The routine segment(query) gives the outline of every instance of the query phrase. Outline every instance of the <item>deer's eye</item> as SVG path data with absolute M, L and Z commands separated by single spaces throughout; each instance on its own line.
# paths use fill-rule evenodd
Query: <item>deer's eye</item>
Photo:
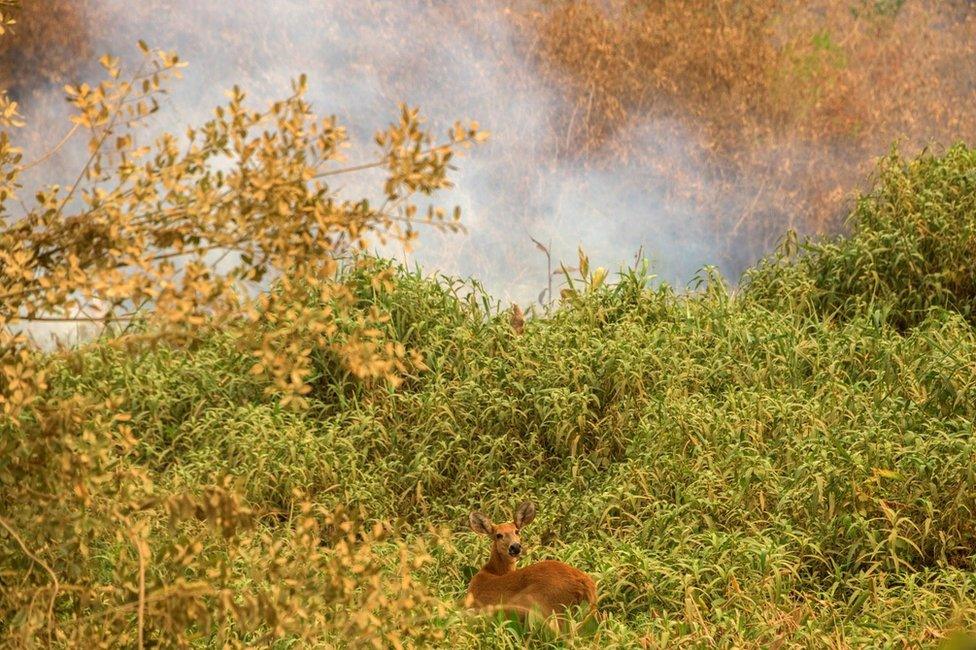
M 498 533 L 497 535 L 496 533 L 496 539 L 500 539 L 502 538 L 502 534 Z

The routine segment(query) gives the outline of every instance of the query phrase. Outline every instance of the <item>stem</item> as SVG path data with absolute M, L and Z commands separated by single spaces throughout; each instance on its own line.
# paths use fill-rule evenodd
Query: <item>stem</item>
M 65 317 L 18 317 L 17 322 L 85 322 L 100 323 L 108 321 L 112 322 L 117 321 L 122 321 L 126 322 L 134 320 L 139 315 L 135 312 L 123 314 L 117 316 L 109 315 L 101 317 L 89 317 L 85 316 Z
M 19 170 L 22 172 L 31 169 L 45 162 L 55 155 L 72 137 L 80 127 L 80 124 L 76 123 L 72 127 L 62 139 L 53 148 L 36 160 L 26 164 Z
M 145 582 L 145 560 L 142 541 L 138 539 L 136 545 L 139 563 L 139 586 L 138 597 L 137 620 L 138 646 L 140 650 L 144 649 L 145 605 L 146 607 Z
M 387 163 L 386 159 L 379 160 L 354 166 L 322 172 L 312 177 L 319 178 L 366 170 L 383 166 Z M 434 146 L 422 151 L 420 155 L 425 155 L 444 150 L 448 150 L 457 145 L 473 141 L 473 137 L 469 136 L 452 142 Z
M 6 520 L 0 517 L 0 524 L 11 536 L 18 544 L 27 557 L 44 568 L 51 578 L 53 585 L 53 591 L 49 602 L 48 611 L 48 641 L 50 645 L 53 635 L 52 628 L 54 620 L 53 617 L 53 611 L 56 599 L 60 590 L 60 583 L 56 575 L 47 563 L 31 552 L 27 547 L 22 539 Z
M 59 214 L 62 214 L 64 209 L 68 204 L 96 158 L 99 154 L 104 144 L 108 137 L 112 132 L 122 111 L 122 106 L 132 92 L 136 85 L 136 81 L 140 78 L 145 68 L 144 62 L 137 71 L 129 84 L 128 88 L 119 100 L 119 104 L 113 112 L 112 117 L 108 124 L 103 131 L 92 151 L 87 161 L 63 201 Z

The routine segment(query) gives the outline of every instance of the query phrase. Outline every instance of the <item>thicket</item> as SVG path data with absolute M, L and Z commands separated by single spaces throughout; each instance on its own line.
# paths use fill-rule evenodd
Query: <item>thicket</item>
M 97 147 L 75 187 L 42 190 L 33 203 L 14 201 L 23 160 L 8 138 L 17 105 L 5 102 L 0 149 L 0 405 L 0 643 L 12 647 L 276 646 L 475 647 L 870 646 L 931 644 L 976 625 L 976 333 L 972 320 L 972 270 L 961 265 L 973 242 L 976 154 L 964 145 L 909 161 L 892 155 L 855 211 L 852 234 L 841 240 L 787 246 L 752 272 L 741 292 L 708 271 L 686 292 L 658 285 L 642 265 L 611 278 L 582 264 L 558 303 L 518 327 L 475 283 L 421 275 L 356 252 L 370 236 L 414 237 L 421 196 L 444 187 L 455 147 L 481 137 L 476 128 L 456 128 L 443 146 L 432 142 L 411 110 L 376 139 L 388 178 L 379 203 L 338 198 L 325 181 L 351 168 L 335 164 L 344 138 L 335 121 L 315 119 L 300 92 L 264 112 L 247 108 L 241 93 L 183 140 L 164 138 L 144 149 L 129 130 L 151 115 L 157 86 L 178 70 L 179 58 L 147 49 L 147 67 L 128 77 L 108 58 L 106 83 L 70 89 L 79 127 Z M 523 537 L 531 560 L 557 556 L 597 579 L 603 621 L 557 638 L 547 629 L 467 616 L 456 604 L 486 553 L 485 543 L 463 529 L 466 512 L 475 507 L 498 519 L 528 496 L 539 504 L 539 516 Z M 48 319 L 83 320 L 103 328 L 100 338 L 77 348 L 42 353 L 30 344 L 24 325 Z
M 309 30 L 289 31 L 285 19 L 263 32 L 241 32 L 223 10 L 209 13 L 221 31 L 199 29 L 199 13 L 174 11 L 171 20 L 154 20 L 155 3 L 128 3 L 122 21 L 126 26 L 150 25 L 157 43 L 195 43 L 195 63 L 237 61 L 242 76 L 283 60 L 304 60 L 310 49 L 296 34 L 343 32 L 335 47 L 348 53 L 342 65 L 370 77 L 392 105 L 406 97 L 423 97 L 423 109 L 448 118 L 468 113 L 493 122 L 497 146 L 490 154 L 493 175 L 506 189 L 484 207 L 531 222 L 546 205 L 548 190 L 568 170 L 591 169 L 591 180 L 607 174 L 621 182 L 621 195 L 645 196 L 654 187 L 669 198 L 665 209 L 691 210 L 720 268 L 740 271 L 771 249 L 788 226 L 806 234 L 840 233 L 853 198 L 863 190 L 876 161 L 896 140 L 911 157 L 932 142 L 976 142 L 976 10 L 969 0 L 652 0 L 473 0 L 463 3 L 399 2 L 343 3 L 330 0 L 317 16 L 306 15 Z M 29 3 L 10 39 L 0 39 L 0 88 L 7 82 L 33 114 L 60 114 L 60 97 L 28 91 L 89 78 L 92 43 L 108 41 L 116 53 L 130 44 L 113 42 L 121 13 L 116 3 L 87 0 L 51 0 Z M 522 268 L 520 255 L 465 246 L 463 252 L 489 264 L 499 256 Z M 504 240 L 515 217 L 485 221 L 486 241 Z M 519 110 L 532 110 L 532 137 L 510 124 L 527 122 Z M 36 151 L 57 140 L 39 132 L 31 145 Z M 463 69 L 437 69 L 441 59 L 463 61 Z M 305 70 L 317 78 L 332 78 L 336 70 Z M 263 15 L 260 2 L 234 8 Z M 511 93 L 485 92 L 486 85 L 512 89 Z M 260 15 L 243 23 L 264 23 Z
M 312 345 L 307 410 L 295 412 L 267 393 L 269 379 L 248 372 L 252 362 L 234 329 L 205 336 L 192 346 L 125 351 L 108 340 L 42 358 L 52 400 L 88 399 L 87 410 L 65 423 L 58 453 L 45 457 L 8 423 L 3 430 L 5 493 L 1 519 L 10 526 L 3 553 L 5 639 L 16 645 L 108 639 L 133 643 L 138 628 L 152 642 L 253 643 L 274 638 L 324 645 L 410 643 L 478 647 L 520 647 L 527 642 L 572 645 L 852 646 L 935 643 L 954 630 L 976 626 L 976 471 L 976 330 L 953 306 L 928 309 L 907 327 L 877 319 L 864 295 L 840 319 L 804 307 L 788 292 L 732 294 L 714 274 L 689 294 L 657 286 L 639 268 L 610 283 L 580 277 L 557 310 L 528 320 L 520 336 L 476 285 L 427 277 L 366 259 L 342 276 L 351 296 L 347 325 L 368 314 L 382 314 L 379 335 L 420 355 L 426 369 L 406 374 L 398 387 L 365 384 L 343 369 L 330 349 Z M 469 618 L 454 606 L 487 550 L 462 524 L 467 509 L 481 507 L 500 517 L 527 495 L 540 502 L 540 516 L 526 536 L 531 560 L 554 556 L 582 567 L 598 580 L 605 620 L 598 629 L 556 640 L 543 630 Z M 972 152 L 961 147 L 918 164 L 953 169 Z M 771 267 L 790 279 L 805 263 L 778 262 Z M 28 452 L 33 472 L 9 482 Z M 336 524 L 337 510 L 361 523 Z M 898 189 L 881 182 L 877 196 Z M 948 208 L 935 201 L 930 215 Z
M 808 233 L 838 233 L 853 197 L 862 190 L 875 161 L 896 139 L 913 155 L 932 142 L 971 141 L 976 134 L 972 71 L 976 48 L 976 13 L 969 2 L 793 0 L 682 0 L 676 3 L 641 0 L 555 0 L 542 3 L 516 3 L 513 21 L 525 36 L 524 49 L 541 75 L 566 104 L 553 126 L 564 146 L 559 155 L 609 161 L 630 160 L 672 180 L 676 194 L 714 214 L 716 231 L 728 241 L 726 255 L 740 269 L 770 249 L 787 226 Z M 691 141 L 683 155 L 695 159 L 707 173 L 682 174 L 667 157 L 649 149 L 639 133 L 642 125 L 660 120 L 680 125 Z M 749 194 L 730 211 L 727 204 L 741 193 Z
M 14 3 L 9 0 L 1 4 L 7 5 L 6 15 L 15 22 L 0 38 L 0 88 L 16 96 L 22 101 L 39 85 L 74 82 L 80 70 L 89 65 L 94 56 L 88 39 L 87 2 L 71 0 L 48 0 L 41 2 Z
M 933 310 L 950 310 L 976 323 L 976 267 L 973 263 L 976 241 L 976 151 L 962 144 L 940 154 L 926 153 L 907 161 L 896 152 L 881 160 L 876 188 L 860 198 L 849 220 L 850 234 L 825 242 L 808 242 L 798 249 L 794 240 L 787 242 L 778 253 L 748 274 L 750 295 L 776 306 L 789 299 L 793 310 L 811 312 L 825 319 L 846 319 L 858 314 L 874 314 L 876 320 L 904 329 L 921 323 Z
M 251 109 L 237 87 L 210 120 L 178 137 L 166 135 L 141 143 L 141 128 L 158 108 L 158 96 L 183 65 L 178 56 L 139 44 L 146 59 L 137 70 L 124 71 L 115 57 L 103 56 L 104 82 L 66 86 L 67 99 L 76 111 L 61 143 L 87 135 L 89 157 L 71 185 L 40 187 L 31 200 L 22 195 L 19 177 L 55 152 L 27 162 L 15 142 L 19 106 L 5 93 L 0 96 L 0 446 L 0 480 L 4 503 L 0 517 L 0 638 L 8 646 L 183 646 L 200 637 L 216 644 L 253 645 L 294 633 L 319 640 L 355 638 L 381 645 L 396 639 L 423 639 L 431 633 L 419 622 L 439 612 L 410 581 L 408 570 L 420 555 L 403 556 L 402 578 L 393 584 L 381 579 L 373 543 L 385 536 L 383 525 L 362 526 L 362 517 L 338 508 L 325 510 L 309 500 L 289 511 L 277 531 L 258 525 L 266 516 L 284 516 L 248 506 L 231 480 L 170 490 L 141 461 L 141 414 L 130 412 L 119 399 L 58 383 L 73 373 L 33 346 L 32 328 L 44 323 L 87 323 L 98 327 L 108 351 L 134 358 L 166 348 L 190 350 L 225 331 L 235 331 L 233 357 L 248 361 L 241 374 L 263 382 L 261 396 L 282 409 L 307 407 L 313 353 L 329 355 L 338 370 L 363 385 L 396 385 L 423 366 L 415 351 L 379 336 L 380 312 L 351 310 L 349 289 L 338 272 L 341 260 L 378 237 L 410 242 L 418 222 L 451 230 L 458 217 L 422 198 L 448 186 L 449 163 L 458 150 L 485 137 L 475 126 L 456 124 L 442 144 L 432 140 L 416 110 L 403 106 L 397 122 L 375 135 L 379 158 L 353 167 L 341 165 L 347 135 L 334 118 L 317 118 L 304 98 L 305 79 L 295 81 L 292 95 L 262 111 Z M 340 198 L 328 184 L 334 176 L 366 169 L 386 171 L 374 200 Z M 3 2 L 3 28 L 19 28 Z

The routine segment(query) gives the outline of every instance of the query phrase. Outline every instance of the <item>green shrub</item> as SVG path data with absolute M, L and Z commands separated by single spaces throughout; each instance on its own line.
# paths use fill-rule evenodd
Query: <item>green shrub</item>
M 782 253 L 747 274 L 748 293 L 771 306 L 783 301 L 799 308 L 812 311 L 824 318 L 849 318 L 854 314 L 871 314 L 877 320 L 902 328 L 917 325 L 934 307 L 956 311 L 973 323 L 976 319 L 976 149 L 959 144 L 938 155 L 928 153 L 907 161 L 895 152 L 881 161 L 877 184 L 872 192 L 860 198 L 851 216 L 851 234 L 835 240 L 805 244 L 798 260 L 788 260 Z

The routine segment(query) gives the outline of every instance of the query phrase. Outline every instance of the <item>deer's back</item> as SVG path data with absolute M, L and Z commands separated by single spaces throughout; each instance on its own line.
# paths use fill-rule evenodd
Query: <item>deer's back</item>
M 558 561 L 545 560 L 503 575 L 494 575 L 483 570 L 474 576 L 469 587 L 469 593 L 475 605 L 482 607 L 509 604 L 530 609 L 538 609 L 547 614 L 586 602 L 595 605 L 596 601 L 595 585 L 592 579 L 580 570 Z

